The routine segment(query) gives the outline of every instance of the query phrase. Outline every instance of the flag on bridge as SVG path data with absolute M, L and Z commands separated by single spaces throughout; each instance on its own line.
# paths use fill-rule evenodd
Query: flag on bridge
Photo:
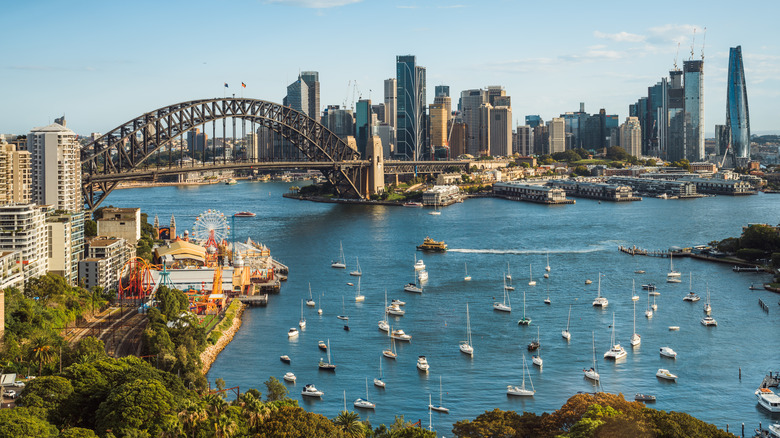
M 241 82 L 242 88 L 246 88 L 246 84 L 242 82 L 242 84 Z
M 224 83 L 224 87 L 227 88 L 228 88 L 228 83 Z

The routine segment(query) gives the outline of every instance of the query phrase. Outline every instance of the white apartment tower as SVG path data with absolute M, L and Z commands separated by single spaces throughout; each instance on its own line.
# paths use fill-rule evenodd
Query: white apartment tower
M 81 183 L 80 148 L 76 133 L 59 124 L 55 123 L 47 126 L 33 129 L 27 136 L 27 148 L 31 156 L 32 184 L 32 202 L 41 205 L 51 205 L 56 210 L 71 212 L 82 211 Z
M 638 157 L 641 155 L 641 147 L 642 137 L 641 126 L 638 117 L 627 117 L 625 122 L 620 127 L 620 146 L 630 155 Z
M 45 208 L 31 204 L 12 204 L 10 205 L 0 206 L 0 252 L 13 251 L 21 251 L 21 261 L 24 281 L 47 274 L 48 269 L 48 251 L 49 245 L 47 227 L 45 221 Z
M 27 151 L 16 151 L 16 145 L 0 142 L 0 205 L 13 204 L 30 204 L 31 173 L 30 164 L 30 153 Z

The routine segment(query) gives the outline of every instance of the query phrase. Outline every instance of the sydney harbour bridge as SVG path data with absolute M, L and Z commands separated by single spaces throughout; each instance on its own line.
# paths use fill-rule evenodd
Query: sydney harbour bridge
M 303 113 L 272 102 L 247 98 L 226 97 L 188 101 L 167 106 L 141 115 L 111 130 L 83 147 L 81 152 L 82 172 L 82 193 L 86 208 L 93 211 L 121 182 L 152 180 L 162 177 L 200 171 L 233 170 L 318 169 L 333 187 L 336 197 L 362 199 L 369 195 L 369 175 L 378 169 L 383 174 L 441 173 L 453 168 L 468 170 L 469 161 L 384 161 L 379 157 L 364 157 L 326 127 Z M 183 143 L 176 152 L 173 147 L 175 138 L 183 138 L 189 131 L 200 128 L 205 132 L 208 125 L 216 132 L 216 123 L 221 120 L 223 125 L 222 134 L 226 136 L 226 122 L 231 118 L 235 133 L 235 121 L 249 122 L 252 127 L 263 128 L 280 136 L 290 145 L 288 153 L 271 159 L 267 157 L 226 156 L 223 142 L 222 156 L 218 156 L 216 137 L 209 147 L 204 140 L 201 151 L 191 146 L 190 152 L 200 153 L 201 160 L 185 160 Z

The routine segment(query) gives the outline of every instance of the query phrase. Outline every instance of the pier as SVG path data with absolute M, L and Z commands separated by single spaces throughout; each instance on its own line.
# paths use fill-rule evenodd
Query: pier
M 776 387 L 780 386 L 780 372 L 775 372 L 774 374 L 770 371 L 768 375 L 765 376 L 762 382 L 758 388 L 763 388 Z
M 259 294 L 257 295 L 240 295 L 236 297 L 240 302 L 248 306 L 254 307 L 257 306 L 263 307 L 267 306 L 268 302 L 268 294 Z
M 634 245 L 630 247 L 619 246 L 619 251 L 620 251 L 633 256 L 638 255 L 667 258 L 671 256 L 682 257 L 688 257 L 692 254 L 688 251 L 652 250 L 648 250 L 640 248 Z

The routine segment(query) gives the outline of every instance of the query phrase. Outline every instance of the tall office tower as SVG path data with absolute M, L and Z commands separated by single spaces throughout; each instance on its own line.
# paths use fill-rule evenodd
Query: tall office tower
M 283 105 L 310 116 L 309 109 L 309 87 L 299 74 L 298 79 L 287 87 L 287 94 L 283 100 Z
M 329 105 L 325 110 L 323 117 L 322 122 L 328 129 L 345 141 L 347 136 L 354 136 L 354 119 L 352 110 L 342 109 L 337 105 Z
M 31 179 L 31 171 L 30 154 L 27 150 L 18 151 L 16 145 L 3 142 L 0 142 L 0 205 L 13 204 L 26 204 L 30 202 Z
M 728 75 L 727 104 L 727 119 L 726 123 L 729 129 L 732 154 L 738 160 L 748 160 L 750 157 L 750 127 L 748 101 L 742 57 L 741 46 L 730 48 Z
M 439 86 L 435 86 L 435 97 L 443 96 L 450 97 L 450 87 L 445 85 L 437 85 Z
M 386 118 L 385 111 L 385 106 L 383 102 L 378 104 L 373 104 L 371 108 L 372 113 L 374 118 L 376 119 L 375 124 L 384 123 Z
M 533 144 L 532 153 L 536 155 L 541 155 L 546 154 L 549 149 L 549 127 L 543 124 L 541 124 L 533 128 L 532 136 Z
M 24 281 L 45 275 L 48 270 L 48 235 L 45 220 L 45 208 L 34 204 L 15 204 L 13 205 L 0 206 L 0 224 L 4 224 L 0 229 L 0 252 L 13 251 L 20 251 L 22 255 L 22 266 Z
M 685 158 L 692 162 L 704 160 L 705 156 L 704 141 L 704 92 L 703 61 L 699 60 L 692 60 L 688 61 L 684 61 L 684 98 L 685 126 Z
M 447 137 L 448 132 L 447 127 L 447 114 L 445 106 L 440 103 L 434 103 L 429 106 L 429 123 L 430 135 L 429 133 L 431 149 L 434 149 L 448 146 Z
M 663 158 L 668 161 L 677 161 L 685 158 L 685 123 L 684 104 L 685 100 L 682 82 L 683 72 L 679 70 L 673 70 L 669 72 L 670 77 L 667 86 L 666 126 L 667 132 L 665 142 L 665 150 L 662 148 Z
M 729 130 L 728 125 L 715 125 L 715 154 L 722 157 L 726 154 L 729 144 L 730 140 L 730 134 Z
M 532 153 L 532 147 L 533 143 L 532 134 L 532 128 L 527 125 L 520 125 L 516 127 L 516 143 L 512 151 L 518 153 L 523 156 L 530 156 Z
M 440 85 L 435 87 L 435 92 L 434 103 L 444 105 L 448 122 L 452 120 L 452 100 L 450 96 L 450 87 L 445 85 Z
M 481 148 L 480 141 L 480 109 L 487 101 L 487 94 L 485 90 L 480 89 L 462 90 L 459 105 L 462 118 L 467 127 L 466 134 L 466 153 L 475 156 L 479 156 L 479 152 Z
M 490 114 L 493 107 L 489 103 L 485 103 L 479 108 L 478 137 L 478 142 L 479 146 L 478 151 L 478 156 L 491 156 L 492 154 L 490 140 L 491 114 Z
M 642 134 L 641 125 L 638 117 L 627 117 L 625 122 L 620 127 L 620 138 L 619 145 L 629 154 L 638 157 L 642 155 Z
M 488 86 L 486 90 L 488 97 L 488 101 L 493 107 L 498 106 L 496 99 L 503 96 L 506 96 L 506 92 L 503 86 L 493 85 L 495 86 Z
M 394 128 L 398 127 L 397 126 L 397 80 L 394 78 L 384 80 L 384 94 L 385 116 L 384 122 Z
M 27 136 L 27 148 L 30 153 L 32 175 L 32 202 L 41 205 L 51 205 L 57 210 L 72 212 L 82 211 L 80 147 L 75 133 L 59 124 L 55 123 L 47 126 L 33 129 Z
M 372 136 L 372 120 L 371 101 L 366 99 L 362 99 L 357 102 L 356 112 L 355 135 L 358 151 L 363 159 L 367 159 L 370 155 L 369 142 Z
M 245 142 L 246 146 L 246 159 L 252 161 L 256 161 L 259 157 L 259 138 L 257 133 L 250 132 L 246 134 Z
M 426 119 L 425 114 L 426 106 L 426 68 L 416 65 L 416 57 L 412 55 L 406 55 L 396 57 L 397 89 L 398 100 L 397 105 L 397 141 L 396 156 L 401 159 L 418 160 L 427 155 L 426 144 Z
M 489 125 L 490 133 L 490 155 L 507 157 L 513 155 L 512 134 L 512 111 L 510 107 L 504 106 L 497 106 L 490 109 L 490 121 Z
M 533 128 L 532 129 L 544 124 L 543 120 L 542 119 L 539 115 L 529 115 L 525 116 L 525 124 L 531 128 Z
M 564 118 L 552 118 L 551 122 L 548 124 L 549 128 L 549 153 L 551 154 L 565 151 L 565 141 L 566 139 L 565 122 Z
M 308 96 L 307 114 L 312 118 L 319 122 L 321 110 L 320 103 L 320 90 L 319 73 L 316 71 L 304 71 L 300 73 L 300 79 L 306 83 L 308 90 Z
M 464 122 L 454 119 L 452 122 L 450 138 L 449 137 L 450 153 L 450 158 L 456 158 L 461 155 L 466 154 L 466 148 L 467 126 Z
M 195 128 L 187 132 L 186 140 L 190 157 L 202 156 L 206 150 L 208 140 L 208 136 L 205 132 L 201 133 L 199 128 Z M 206 157 L 201 157 L 202 162 Z

